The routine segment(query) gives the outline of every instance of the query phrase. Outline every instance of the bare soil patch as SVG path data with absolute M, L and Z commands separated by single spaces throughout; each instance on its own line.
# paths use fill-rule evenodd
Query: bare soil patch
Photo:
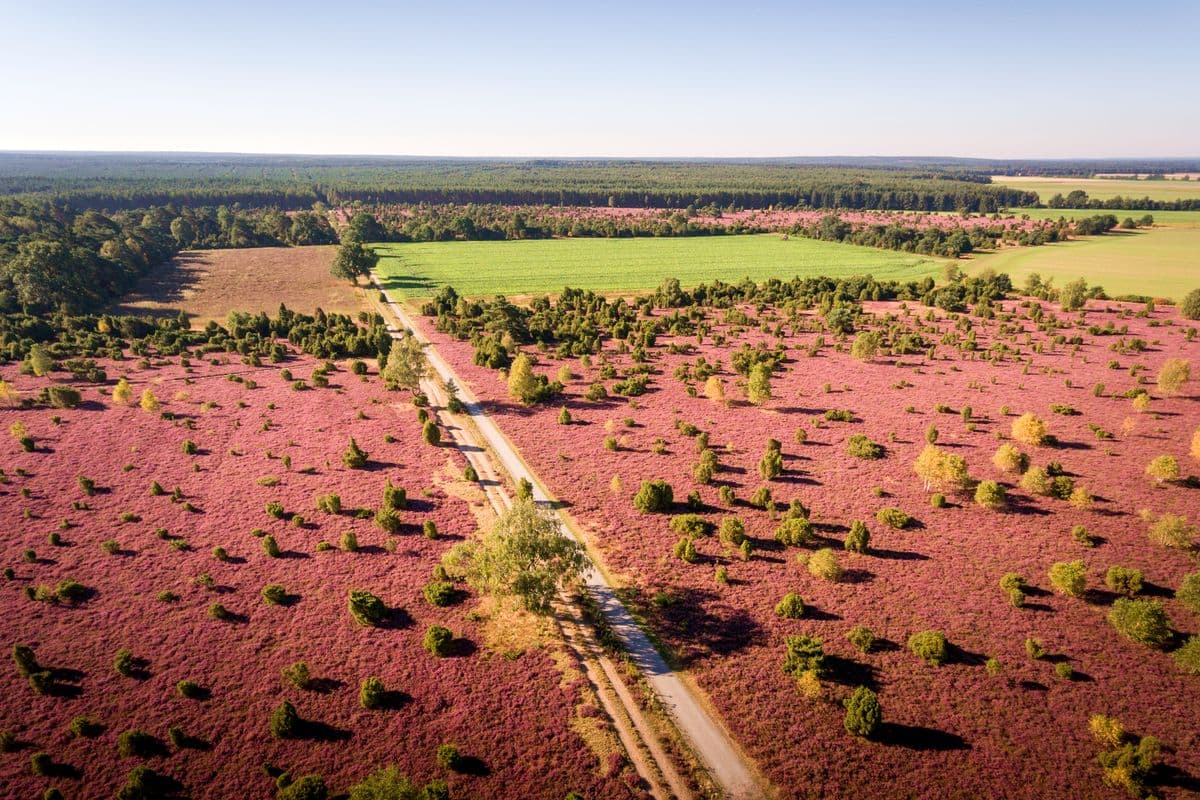
M 213 319 L 223 323 L 230 308 L 253 313 L 260 311 L 274 313 L 281 302 L 296 311 L 312 313 L 318 308 L 331 312 L 355 314 L 365 306 L 365 289 L 334 278 L 328 271 L 336 248 L 331 246 L 258 248 L 185 252 L 143 279 L 135 292 L 113 307 L 115 313 L 147 314 L 173 316 L 183 309 L 200 326 Z

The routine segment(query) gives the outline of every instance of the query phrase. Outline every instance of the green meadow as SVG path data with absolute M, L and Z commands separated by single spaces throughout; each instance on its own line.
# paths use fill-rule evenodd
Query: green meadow
M 1060 178 L 1028 176 L 1017 177 L 1009 176 L 993 176 L 994 183 L 1014 188 L 1038 193 L 1042 203 L 1046 203 L 1056 192 L 1065 196 L 1073 190 L 1086 191 L 1089 197 L 1102 200 L 1117 196 L 1138 198 L 1149 197 L 1155 200 L 1200 199 L 1200 181 L 1158 180 Z
M 911 279 L 942 275 L 945 259 L 829 242 L 769 234 L 701 237 L 609 239 L 590 238 L 512 241 L 484 241 L 384 244 L 372 245 L 381 256 L 377 271 L 387 291 L 406 298 L 429 297 L 448 284 L 464 296 L 521 295 L 558 292 L 567 287 L 613 292 L 653 290 L 667 277 L 676 277 L 685 287 L 719 279 L 728 282 L 814 276 L 843 277 L 869 273 L 880 279 Z
M 1008 273 L 1016 286 L 1022 285 L 1027 275 L 1036 271 L 1044 278 L 1053 277 L 1057 285 L 1082 277 L 1091 285 L 1100 284 L 1109 295 L 1132 294 L 1178 299 L 1189 291 L 1200 287 L 1200 227 L 1165 227 L 1156 229 L 1114 233 L 1035 247 L 1012 248 L 978 255 L 965 262 L 964 269 L 969 273 L 987 268 Z

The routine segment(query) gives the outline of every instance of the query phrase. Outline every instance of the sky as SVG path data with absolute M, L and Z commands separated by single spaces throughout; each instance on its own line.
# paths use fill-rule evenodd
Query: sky
M 944 2 L 639 2 L 322 2 L 122 2 L 0 0 L 0 150 L 86 150 L 492 156 L 713 156 L 930 155 L 991 158 L 1200 156 L 1200 0 Z

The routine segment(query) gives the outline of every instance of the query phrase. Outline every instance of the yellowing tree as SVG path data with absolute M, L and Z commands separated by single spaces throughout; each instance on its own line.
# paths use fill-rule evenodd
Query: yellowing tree
M 1200 426 L 1194 433 L 1191 441 L 1190 454 L 1196 460 L 1200 461 Z
M 960 456 L 950 454 L 931 444 L 927 444 L 914 463 L 914 470 L 924 483 L 924 487 L 927 491 L 934 488 L 951 488 L 964 489 L 970 481 L 965 460 Z
M 1012 437 L 1019 442 L 1032 446 L 1039 446 L 1045 443 L 1048 435 L 1048 424 L 1031 412 L 1027 412 L 1014 421 L 1011 426 Z
M 1172 396 L 1178 394 L 1183 385 L 1190 379 L 1190 364 L 1187 360 L 1179 358 L 1171 358 L 1160 368 L 1157 378 L 1157 383 L 1160 393 L 1165 396 Z
M 530 397 L 535 395 L 538 387 L 536 379 L 533 373 L 531 361 L 527 354 L 521 352 L 513 361 L 510 367 L 507 384 L 508 392 L 511 399 L 523 402 L 528 402 Z
M 706 398 L 719 405 L 725 405 L 726 401 L 724 390 L 724 382 L 718 377 L 713 375 L 706 380 L 704 388 L 704 394 Z
M 160 407 L 160 402 L 150 388 L 146 388 L 142 393 L 140 399 L 139 404 L 142 410 L 149 412 L 157 411 Z
M 112 396 L 113 402 L 122 405 L 129 405 L 132 400 L 132 390 L 128 382 L 125 378 L 121 378 L 113 389 Z

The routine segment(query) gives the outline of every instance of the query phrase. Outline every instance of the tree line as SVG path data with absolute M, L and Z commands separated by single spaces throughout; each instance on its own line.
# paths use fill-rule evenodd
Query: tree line
M 1200 210 L 1200 198 L 1182 198 L 1170 200 L 1158 200 L 1145 197 L 1140 198 L 1120 196 L 1105 199 L 1091 198 L 1085 190 L 1074 190 L 1065 195 L 1056 192 L 1046 203 L 1046 207 L 1058 209 L 1095 209 L 1114 210 L 1181 211 Z
M 991 184 L 988 176 L 963 170 L 845 167 L 789 162 L 754 162 L 571 160 L 290 159 L 258 157 L 143 156 L 139 157 L 0 154 L 0 194 L 19 194 L 67 203 L 76 207 L 115 211 L 176 203 L 196 206 L 241 205 L 245 207 L 275 206 L 287 210 L 305 209 L 319 202 L 332 206 L 354 202 L 459 204 L 560 205 L 682 208 L 713 203 L 741 208 L 789 207 L 986 212 L 1036 203 L 1034 193 Z

